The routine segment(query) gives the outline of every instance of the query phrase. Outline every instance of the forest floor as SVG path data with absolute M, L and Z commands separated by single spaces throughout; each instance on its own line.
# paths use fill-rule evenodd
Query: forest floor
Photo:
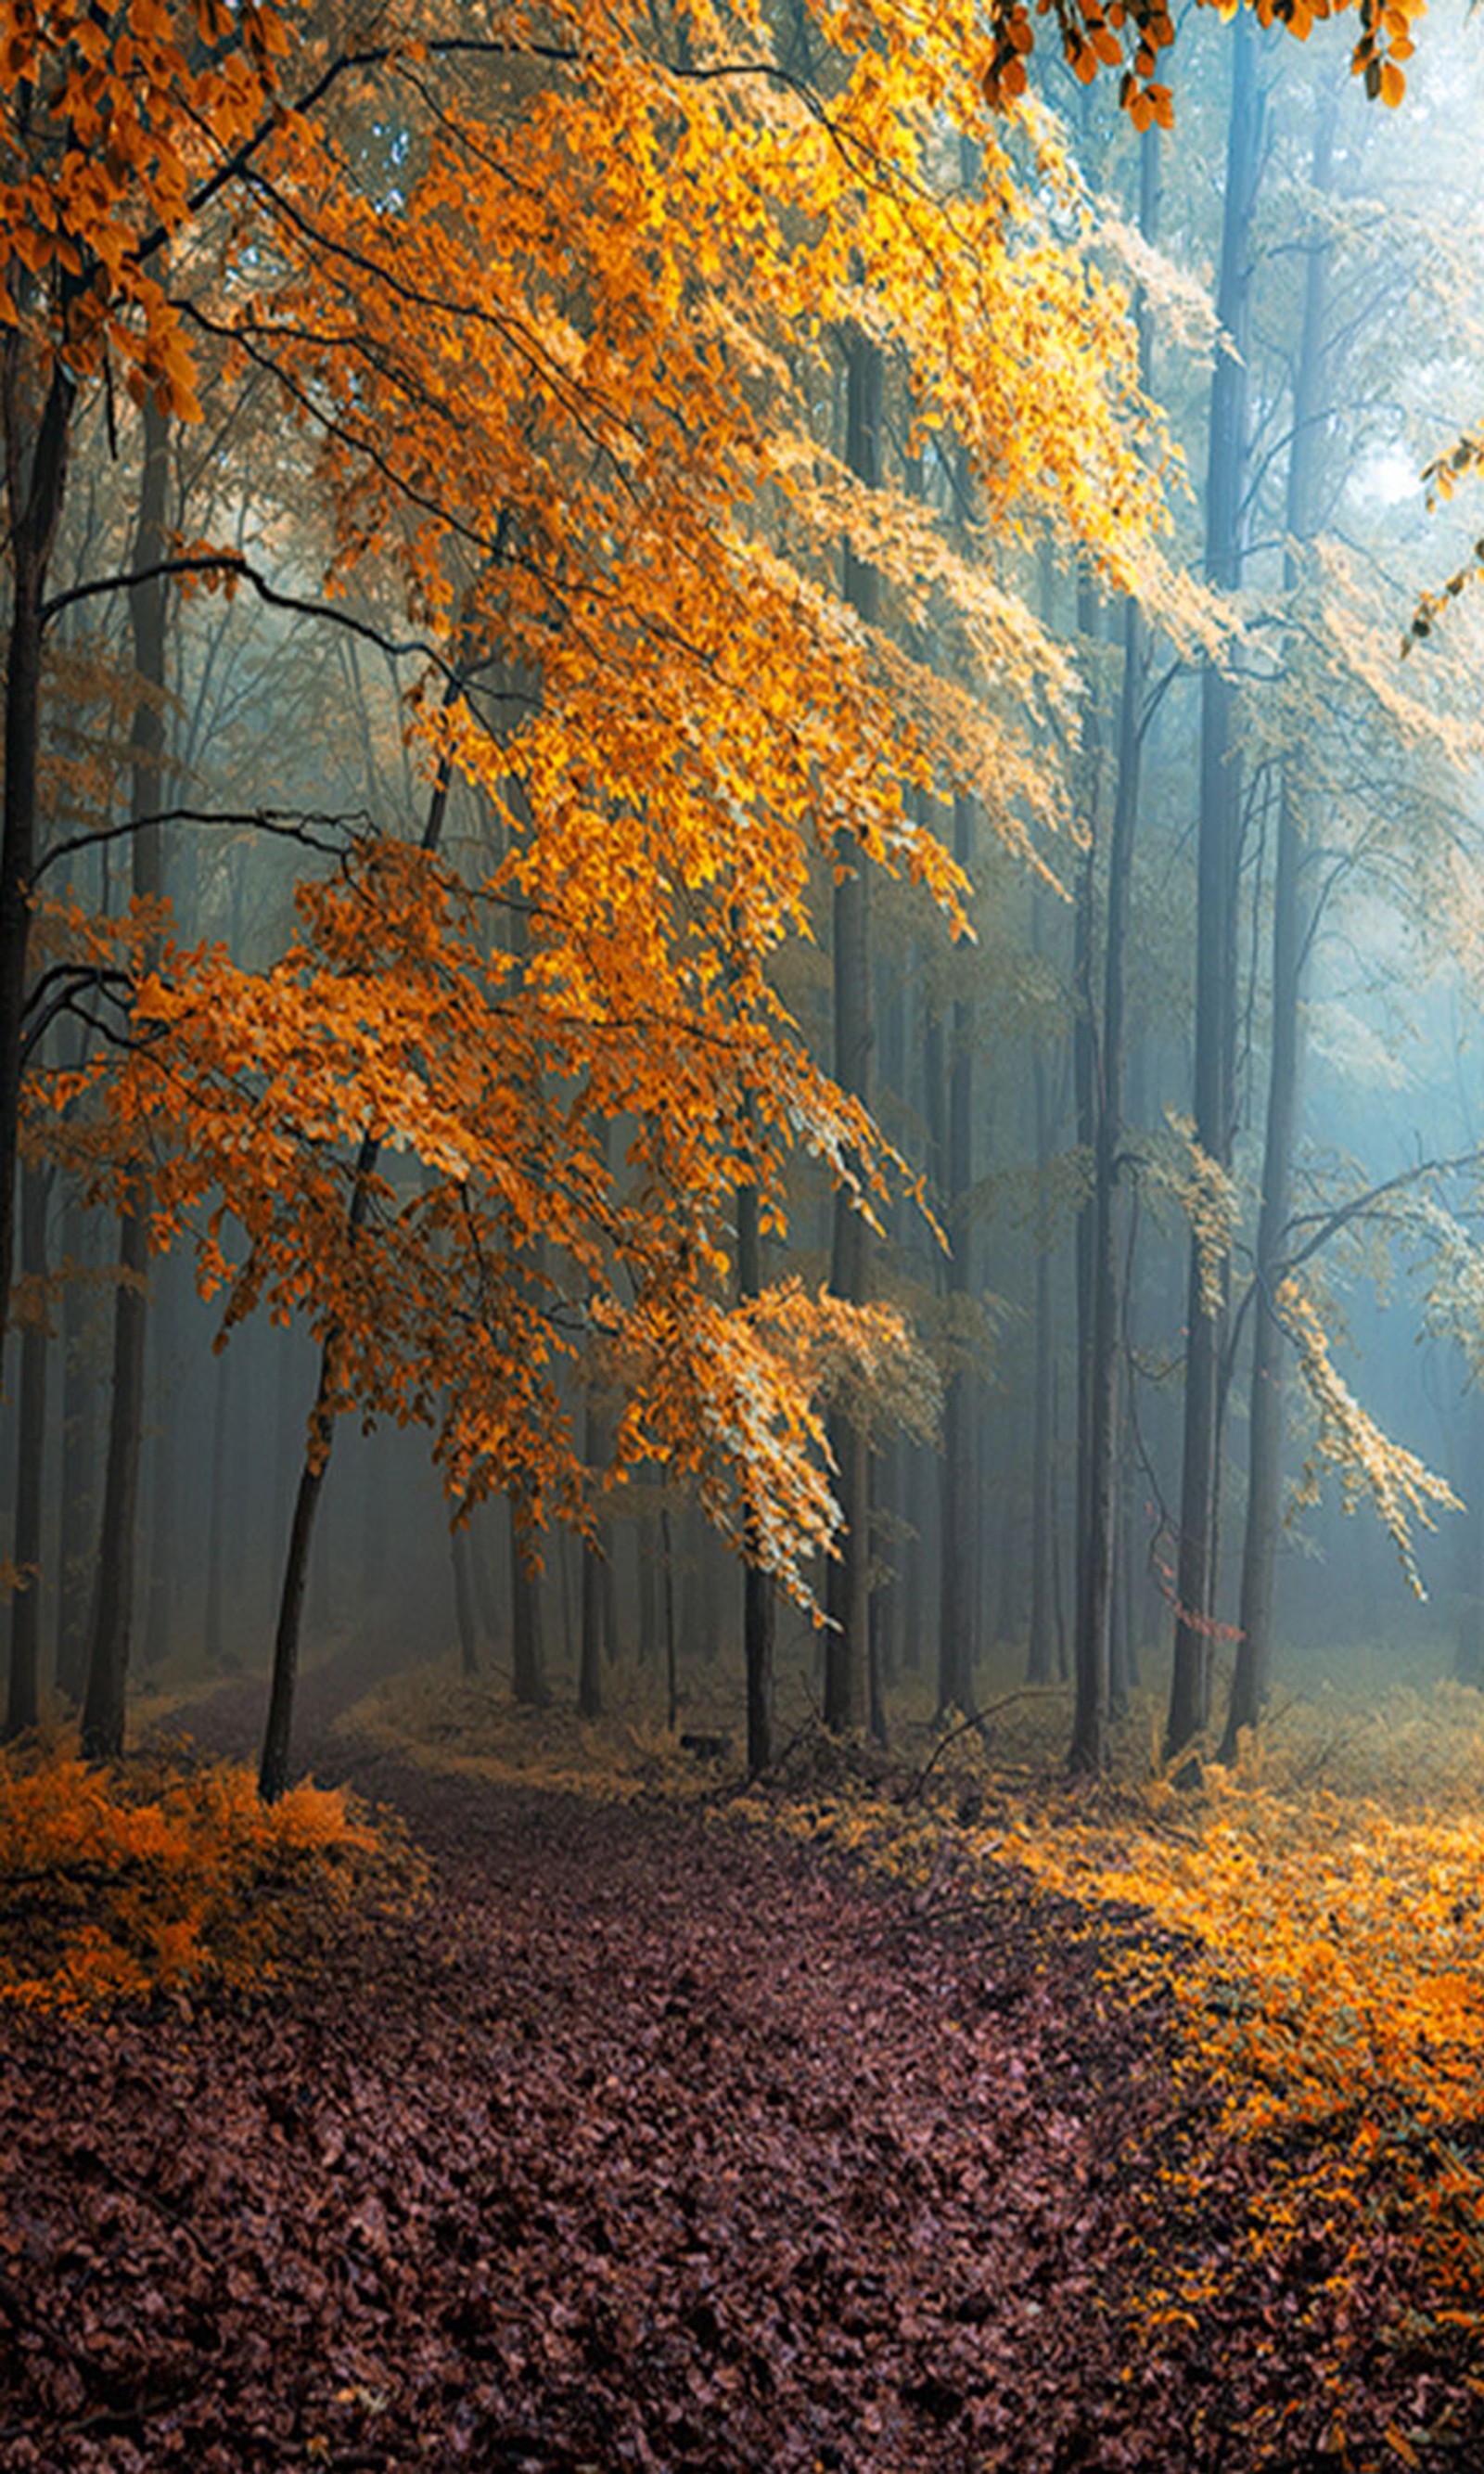
M 333 1673 L 311 1695 L 305 1754 L 400 1808 L 431 1860 L 427 1890 L 400 1922 L 343 1927 L 311 1975 L 264 1994 L 123 2010 L 106 2021 L 0 2016 L 0 2468 L 7 2474 L 237 2474 L 237 2469 L 526 2469 L 526 2474 L 968 2474 L 1484 2465 L 1484 2387 L 1471 2315 L 1449 2313 L 1381 2189 L 1293 2177 L 1294 2136 L 1235 2135 L 1217 2091 L 1180 2064 L 1158 1939 L 1114 1907 L 1092 1916 L 1007 1865 L 897 1884 L 827 1846 L 734 1817 L 724 1799 L 606 1801 L 401 1764 L 383 1748 L 313 1739 L 336 1698 Z M 241 1723 L 248 1688 L 216 1701 L 200 1732 L 227 1743 Z

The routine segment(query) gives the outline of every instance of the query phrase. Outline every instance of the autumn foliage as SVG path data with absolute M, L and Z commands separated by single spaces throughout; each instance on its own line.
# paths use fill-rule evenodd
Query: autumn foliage
M 312 1944 L 317 1930 L 357 1900 L 380 1903 L 408 1891 L 416 1873 L 401 1843 L 334 1791 L 303 1783 L 271 1807 L 259 1803 L 252 1771 L 239 1764 L 152 1756 L 112 1770 L 92 1767 L 60 1745 L 46 1752 L 0 1753 L 0 2002 L 71 2011 L 130 2000 L 262 1982 Z

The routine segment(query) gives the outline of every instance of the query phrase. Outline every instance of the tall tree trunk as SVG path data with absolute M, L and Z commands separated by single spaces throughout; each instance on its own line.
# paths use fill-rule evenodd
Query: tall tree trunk
M 1166 1734 L 1166 1756 L 1179 1757 L 1208 1724 L 1218 1565 L 1222 1384 L 1230 1272 L 1225 1259 L 1209 1268 L 1194 1231 L 1189 1254 L 1183 1438 L 1173 1675 Z M 1241 827 L 1241 776 L 1233 738 L 1234 685 L 1215 664 L 1203 672 L 1198 862 L 1194 1112 L 1196 1141 L 1218 1169 L 1229 1170 L 1234 1137 L 1236 1010 L 1236 923 Z M 1217 315 L 1229 348 L 1218 350 L 1211 387 L 1206 497 L 1206 576 L 1213 586 L 1235 593 L 1242 579 L 1243 516 L 1248 468 L 1248 342 L 1253 269 L 1251 230 L 1260 174 L 1263 110 L 1256 74 L 1256 30 L 1248 12 L 1239 12 L 1231 29 L 1232 78 Z
M 529 1562 L 529 1533 L 513 1496 L 507 1497 L 509 1536 L 512 1644 L 512 1695 L 519 1706 L 537 1709 L 547 1705 L 540 1582 Z
M 978 1535 L 974 1490 L 975 1397 L 970 1371 L 961 1362 L 961 1340 L 945 1388 L 940 1475 L 939 1639 L 940 1718 L 954 1709 L 967 1716 L 974 1710 L 977 1599 L 975 1548 Z M 972 1289 L 973 1249 L 969 1210 L 973 1176 L 972 1134 L 974 1007 L 971 998 L 959 997 L 952 1007 L 941 1157 L 937 1164 L 937 1184 L 950 1249 L 944 1279 L 951 1311 L 966 1302 Z M 961 792 L 955 799 L 954 846 L 956 861 L 969 874 L 973 866 L 975 815 L 972 801 Z
M 38 1720 L 43 1499 L 49 1330 L 39 1294 L 22 1331 L 13 1560 L 25 1579 L 11 1600 L 9 1687 L 3 1739 L 12 1740 L 36 1727 Z M 40 1282 L 46 1272 L 46 1220 L 51 1182 L 50 1174 L 29 1165 L 21 1175 L 21 1267 L 24 1274 Z
M 1031 1591 L 1026 1673 L 1028 1683 L 1044 1686 L 1051 1682 L 1054 1659 L 1052 1601 L 1055 1544 L 1055 1508 L 1053 1476 L 1052 1402 L 1055 1341 L 1053 1288 L 1053 1239 L 1048 1203 L 1048 1185 L 1054 1136 L 1048 1063 L 1043 1043 L 1038 1038 L 1033 1044 L 1032 1066 L 1034 1138 L 1038 1199 L 1035 1230 L 1034 1371 L 1031 1490 Z M 1035 951 L 1042 946 L 1042 898 L 1038 887 L 1034 895 L 1033 931 Z
M 749 1514 L 746 1524 L 743 1585 L 743 1638 L 746 1713 L 746 1762 L 748 1779 L 758 1778 L 770 1767 L 772 1757 L 773 1673 L 776 1621 L 776 1595 L 773 1578 L 758 1564 L 756 1525 Z M 761 1247 L 757 1187 L 749 1183 L 739 1189 L 737 1199 L 737 1271 L 739 1297 L 742 1301 L 758 1297 L 761 1289 Z
M 209 1461 L 207 1539 L 207 1568 L 204 1623 L 204 1651 L 208 1666 L 220 1667 L 224 1657 L 223 1606 L 227 1497 L 226 1477 L 227 1440 L 230 1420 L 233 1354 L 230 1347 L 218 1360 L 212 1410 Z
M 667 1696 L 667 1727 L 672 1734 L 677 1727 L 679 1705 L 677 1631 L 676 1627 L 672 1524 L 668 1510 L 662 1510 L 660 1516 L 662 1550 L 663 1611 L 666 1659 Z
M 119 1226 L 121 1276 L 114 1299 L 112 1378 L 92 1635 L 81 1732 L 83 1751 L 89 1759 L 117 1758 L 123 1750 L 127 1680 L 133 1632 L 139 1468 L 145 1406 L 149 1183 L 143 1173 L 135 1177 Z M 141 687 L 133 716 L 131 794 L 133 890 L 137 901 L 155 901 L 162 889 L 160 833 L 156 818 L 160 811 L 165 736 L 164 694 L 167 600 L 165 581 L 158 576 L 130 588 L 129 598 L 134 667 Z M 170 421 L 147 396 L 142 417 L 144 461 L 132 563 L 135 574 L 157 566 L 164 555 Z
M 158 1280 L 153 1336 L 155 1424 L 152 1460 L 150 1539 L 144 1639 L 144 1661 L 151 1667 L 160 1665 L 170 1655 L 180 1541 L 177 1493 L 179 1419 L 175 1414 L 175 1385 L 172 1379 L 178 1300 L 166 1259 Z
M 1271 1051 L 1262 1188 L 1254 1269 L 1254 1320 L 1250 1410 L 1249 1490 L 1239 1604 L 1239 1636 L 1221 1757 L 1234 1759 L 1242 1728 L 1256 1728 L 1269 1690 L 1277 1547 L 1281 1519 L 1284 1337 L 1277 1319 L 1275 1299 L 1291 1204 L 1302 1057 L 1302 995 L 1309 935 L 1302 892 L 1303 834 L 1291 764 L 1284 763 L 1278 807 L 1273 929 Z M 1287 489 L 1285 592 L 1296 597 L 1303 580 L 1303 547 L 1316 530 L 1327 296 L 1332 245 L 1324 227 L 1315 226 L 1307 245 Z M 1324 199 L 1331 186 L 1335 108 L 1332 96 L 1318 105 L 1311 172 L 1314 192 Z
M 871 1540 L 869 1441 L 865 1428 L 837 1415 L 829 1421 L 843 1531 L 839 1559 L 831 1559 L 828 1582 L 823 1718 L 833 1731 L 853 1730 L 865 1718 Z M 868 861 L 852 836 L 844 832 L 836 838 L 838 881 L 834 904 L 834 1077 L 843 1089 L 869 1105 L 871 1091 L 870 962 Z M 847 463 L 868 488 L 880 486 L 884 372 L 880 349 L 857 329 L 847 339 Z M 834 1294 L 854 1303 L 868 1297 L 868 1234 L 865 1222 L 842 1190 L 835 1199 L 831 1279 Z M 867 626 L 876 623 L 880 598 L 880 576 L 847 546 L 844 556 L 844 597 Z
M 456 1623 L 459 1637 L 462 1673 L 466 1679 L 477 1676 L 479 1669 L 477 1628 L 469 1530 L 466 1524 L 456 1522 L 450 1532 L 450 1543 Z
M 602 1662 L 603 1639 L 602 1575 L 606 1540 L 601 1533 L 596 1540 L 581 1540 L 580 1620 L 577 1698 L 578 1712 L 584 1719 L 596 1720 L 602 1713 Z M 584 1456 L 590 1469 L 599 1466 L 607 1454 L 602 1420 L 591 1401 L 586 1408 Z
M 21 328 L 12 324 L 0 336 L 0 443 L 3 447 L 11 571 L 11 622 L 6 655 L 3 787 L 0 790 L 0 1344 L 8 1324 L 13 1274 L 19 1122 L 32 882 L 36 856 L 38 765 L 40 745 L 43 615 L 47 577 L 66 486 L 75 384 L 60 355 L 54 361 L 39 420 L 28 440 L 30 381 Z
M 1126 978 L 1135 835 L 1138 813 L 1146 659 L 1141 613 L 1131 596 L 1123 612 L 1123 660 L 1116 757 L 1116 784 L 1109 838 L 1104 928 L 1101 1020 L 1092 1045 L 1093 1097 L 1092 1185 L 1085 1259 L 1079 1258 L 1086 1293 L 1088 1360 L 1082 1401 L 1086 1469 L 1080 1486 L 1083 1525 L 1080 1545 L 1074 1653 L 1075 1703 L 1069 1764 L 1075 1772 L 1096 1772 L 1107 1763 L 1108 1715 L 1113 1697 L 1113 1598 L 1117 1553 L 1117 1443 L 1119 1434 L 1122 1297 L 1122 1215 L 1119 1184 L 1127 1069 Z M 1145 240 L 1155 239 L 1157 229 L 1158 138 L 1152 130 L 1141 140 L 1140 225 Z M 1151 319 L 1141 299 L 1139 312 L 1141 379 L 1147 389 L 1150 376 Z
M 317 1512 L 332 1446 L 338 1381 L 335 1363 L 339 1337 L 332 1324 L 323 1343 L 314 1402 L 310 1413 L 307 1445 L 298 1484 L 280 1590 L 269 1706 L 259 1766 L 258 1792 L 264 1802 L 276 1802 L 287 1788 L 293 1714 L 304 1601 Z M 380 1152 L 379 1141 L 369 1134 L 360 1143 L 347 1222 L 353 1241 L 363 1225 L 369 1203 L 369 1188 Z M 427 854 L 437 849 L 447 811 L 451 773 L 449 758 L 440 756 L 420 847 Z M 449 701 L 456 691 L 450 681 Z
M 85 1683 L 93 1517 L 93 1452 L 95 1387 L 87 1355 L 86 1288 L 80 1280 L 68 1280 L 63 1296 L 61 1426 L 61 1454 L 55 1675 L 58 1688 L 71 1703 L 80 1704 Z M 76 1264 L 87 1253 L 90 1230 L 80 1205 L 70 1198 L 63 1208 L 62 1251 Z

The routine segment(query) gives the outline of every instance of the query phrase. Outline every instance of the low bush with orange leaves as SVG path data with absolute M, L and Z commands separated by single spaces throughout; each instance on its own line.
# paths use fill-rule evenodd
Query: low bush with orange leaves
M 357 1909 L 395 1907 L 415 1894 L 417 1861 L 396 1825 L 361 1810 L 341 1792 L 303 1783 L 271 1807 L 259 1802 L 251 1770 L 172 1747 L 114 1767 L 90 1766 L 64 1745 L 0 1753 L 0 2003 L 62 2010 L 261 1982 L 321 1946 L 327 1928 Z

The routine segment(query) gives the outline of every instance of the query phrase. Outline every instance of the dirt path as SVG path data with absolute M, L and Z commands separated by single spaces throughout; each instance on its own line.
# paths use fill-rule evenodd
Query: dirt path
M 1220 2287 L 1231 2229 L 1212 2203 L 1213 2302 L 1204 2327 L 1174 2326 L 1131 2354 L 1117 2297 L 1150 2264 L 1150 2152 L 1172 2100 L 1159 2038 L 1097 1984 L 1093 1962 L 1033 1927 L 1012 1887 L 954 1934 L 829 1861 L 719 1824 L 380 1770 L 435 1859 L 433 1889 L 416 1928 L 348 1945 L 311 1982 L 232 2017 L 173 2010 L 104 2027 L 0 2025 L 0 2467 L 10 2474 L 265 2469 L 663 2469 L 663 2474 L 947 2474 L 1381 2463 L 1324 2455 L 1326 2365 L 1348 2365 L 1357 2343 L 1316 2262 L 1311 2288 L 1263 2318 L 1251 2293 Z M 1391 2411 L 1378 2385 L 1361 2426 Z

